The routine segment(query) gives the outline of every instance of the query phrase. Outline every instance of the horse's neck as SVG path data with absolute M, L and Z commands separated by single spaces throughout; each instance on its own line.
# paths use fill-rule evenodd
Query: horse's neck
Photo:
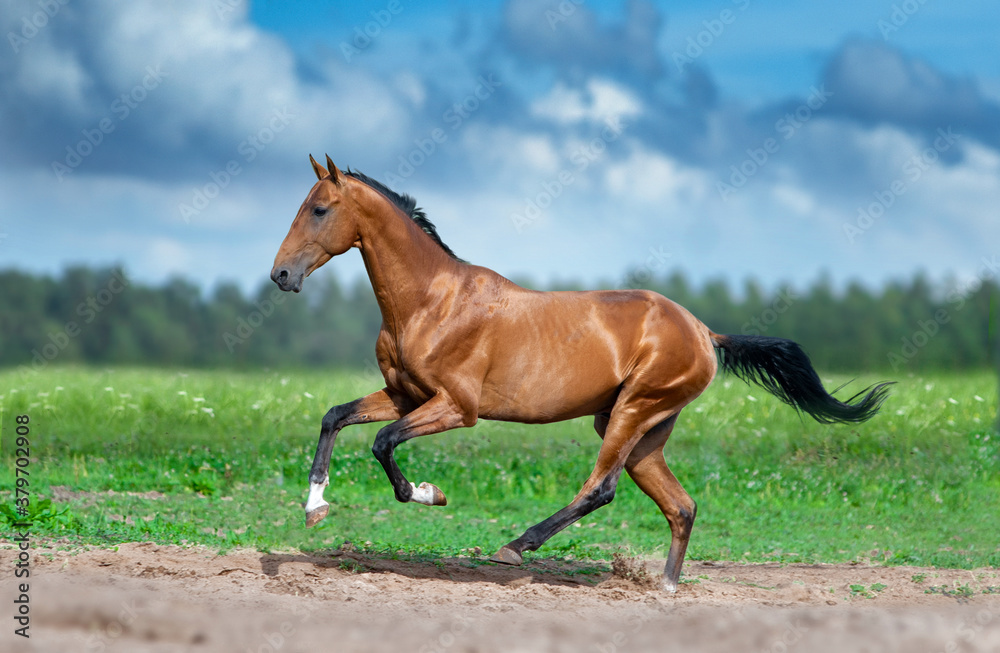
M 431 285 L 441 273 L 455 273 L 456 263 L 408 217 L 389 205 L 376 204 L 367 209 L 359 227 L 362 257 L 385 324 L 394 331 L 398 331 L 413 314 L 428 304 Z

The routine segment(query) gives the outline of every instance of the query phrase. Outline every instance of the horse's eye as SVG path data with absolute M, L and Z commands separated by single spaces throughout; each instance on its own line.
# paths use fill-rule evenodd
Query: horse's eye
M 326 207 L 317 206 L 313 210 L 313 214 L 317 217 L 321 217 L 325 216 L 328 210 Z

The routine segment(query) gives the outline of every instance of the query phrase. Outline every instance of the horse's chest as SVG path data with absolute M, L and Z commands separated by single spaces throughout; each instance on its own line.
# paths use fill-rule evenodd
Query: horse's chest
M 401 367 L 390 367 L 385 370 L 385 376 L 387 387 L 396 392 L 407 395 L 419 403 L 427 401 L 433 394 L 424 384 L 420 383 L 418 379 Z
M 401 387 L 401 391 L 415 400 L 421 403 L 425 402 L 432 397 L 432 393 L 407 372 L 404 370 L 399 373 L 399 382 Z
M 378 353 L 380 365 L 383 370 L 387 385 L 391 389 L 408 396 L 421 403 L 429 399 L 434 393 L 420 379 L 421 357 L 414 352 L 412 348 L 405 348 L 404 343 L 396 341 L 389 342 L 383 341 Z

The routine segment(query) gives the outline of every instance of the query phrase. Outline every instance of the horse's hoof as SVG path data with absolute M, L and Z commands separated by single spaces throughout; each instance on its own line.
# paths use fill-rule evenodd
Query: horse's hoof
M 517 566 L 522 564 L 523 560 L 521 555 L 509 547 L 505 545 L 490 558 L 490 561 L 502 564 Z
M 443 506 L 447 505 L 447 500 L 443 492 L 434 485 L 423 481 L 419 486 L 415 486 L 411 483 L 413 490 L 411 501 L 431 506 Z
M 329 511 L 329 504 L 323 504 L 315 508 L 306 512 L 306 527 L 311 528 L 327 516 Z
M 432 484 L 422 482 L 419 487 L 420 488 L 430 492 L 432 496 L 432 500 L 431 505 L 438 506 L 447 506 L 447 499 L 444 494 L 439 488 Z

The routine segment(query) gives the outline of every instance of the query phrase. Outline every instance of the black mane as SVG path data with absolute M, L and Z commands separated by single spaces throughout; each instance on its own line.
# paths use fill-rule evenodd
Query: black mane
M 452 258 L 460 262 L 466 262 L 455 254 L 441 239 L 434 225 L 426 216 L 425 212 L 416 206 L 416 200 L 411 195 L 398 193 L 390 189 L 382 183 L 369 177 L 358 171 L 353 171 L 348 168 L 345 174 L 365 184 L 380 193 L 407 215 L 439 246 Z

